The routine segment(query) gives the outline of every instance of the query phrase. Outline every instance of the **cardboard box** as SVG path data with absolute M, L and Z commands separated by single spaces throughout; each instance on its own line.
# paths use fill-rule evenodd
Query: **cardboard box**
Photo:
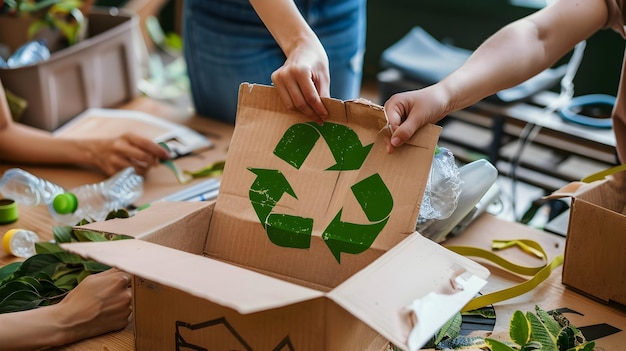
M 605 302 L 616 302 L 626 306 L 626 246 L 626 195 L 623 184 L 616 177 L 611 177 L 590 183 L 574 182 L 551 194 L 550 198 L 571 197 L 571 203 L 562 277 L 563 284 Z
M 361 101 L 324 100 L 331 116 L 323 126 L 306 122 L 300 114 L 286 110 L 273 87 L 242 84 L 236 124 L 217 201 L 213 203 L 156 203 L 131 218 L 90 224 L 87 229 L 123 234 L 133 234 L 140 239 L 64 245 L 68 250 L 133 273 L 136 349 L 141 350 L 168 350 L 185 347 L 230 350 L 383 350 L 390 341 L 404 350 L 417 350 L 485 285 L 489 272 L 482 266 L 427 239 L 414 230 L 439 131 L 433 124 L 422 128 L 405 146 L 388 155 L 386 149 L 389 133 L 382 107 Z
M 113 107 L 138 96 L 137 81 L 139 72 L 133 40 L 138 20 L 136 16 L 127 11 L 120 10 L 117 15 L 96 7 L 88 15 L 88 34 L 86 39 L 70 47 L 54 52 L 48 60 L 34 65 L 8 69 L 0 67 L 0 79 L 5 88 L 27 101 L 28 105 L 20 119 L 21 123 L 51 131 L 90 107 Z M 15 26 L 21 24 L 22 32 L 26 29 L 23 22 L 15 18 L 0 17 L 0 42 L 9 43 L 14 49 L 28 40 L 19 36 Z

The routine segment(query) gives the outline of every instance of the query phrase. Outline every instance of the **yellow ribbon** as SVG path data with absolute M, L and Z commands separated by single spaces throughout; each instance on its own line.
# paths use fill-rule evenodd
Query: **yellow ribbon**
M 448 249 L 461 255 L 471 257 L 479 257 L 488 260 L 505 269 L 518 274 L 533 277 L 526 281 L 504 289 L 476 297 L 463 307 L 462 312 L 471 311 L 519 296 L 533 289 L 550 276 L 551 272 L 556 268 L 563 264 L 564 255 L 560 254 L 553 258 L 551 262 L 538 267 L 531 267 L 519 265 L 505 259 L 490 251 L 479 248 L 466 246 L 447 246 Z M 526 252 L 547 260 L 547 256 L 541 245 L 534 241 L 523 239 L 516 240 L 494 240 L 492 247 L 499 249 L 517 246 Z

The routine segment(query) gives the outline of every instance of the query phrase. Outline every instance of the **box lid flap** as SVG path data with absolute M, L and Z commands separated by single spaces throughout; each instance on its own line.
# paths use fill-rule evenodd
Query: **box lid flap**
M 129 239 L 104 242 L 89 242 L 62 244 L 64 249 L 90 259 L 109 265 L 138 276 L 188 293 L 232 309 L 244 314 L 266 310 L 300 302 L 323 296 L 322 292 L 290 283 L 242 268 L 212 259 L 140 240 Z
M 205 252 L 221 259 L 323 285 L 331 288 L 374 260 L 414 231 L 440 130 L 436 125 L 425 125 L 407 143 L 390 154 L 386 151 L 390 135 L 383 107 L 364 101 L 323 100 L 330 116 L 321 126 L 298 113 L 286 109 L 277 91 L 269 86 L 241 84 L 236 125 L 231 142 Z
M 472 299 L 486 283 L 489 272 L 486 268 L 467 258 L 452 252 L 424 237 L 416 232 L 386 253 L 373 263 L 350 278 L 329 293 L 329 297 L 399 347 L 412 350 L 421 348 L 440 328 Z M 412 315 L 412 306 L 417 306 L 418 316 Z M 463 284 L 462 289 L 454 289 L 456 284 Z

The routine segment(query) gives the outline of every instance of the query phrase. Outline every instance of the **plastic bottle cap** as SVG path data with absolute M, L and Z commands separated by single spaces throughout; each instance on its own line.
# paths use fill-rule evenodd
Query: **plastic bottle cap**
M 3 248 L 7 253 L 11 253 L 10 244 L 11 239 L 15 233 L 19 231 L 21 229 L 10 229 L 4 234 L 2 244 L 3 244 Z
M 18 207 L 17 203 L 13 200 L 9 199 L 0 199 L 0 224 L 6 224 L 14 222 L 18 219 Z
M 3 249 L 7 252 L 18 257 L 28 258 L 36 253 L 34 246 L 35 242 L 39 241 L 39 238 L 35 232 L 28 230 L 17 228 L 6 231 L 3 237 L 2 242 Z M 12 242 L 15 237 L 17 243 Z
M 56 212 L 60 214 L 67 214 L 72 213 L 77 210 L 78 202 L 76 197 L 73 193 L 67 192 L 68 193 L 63 193 L 56 196 L 53 201 L 53 207 Z

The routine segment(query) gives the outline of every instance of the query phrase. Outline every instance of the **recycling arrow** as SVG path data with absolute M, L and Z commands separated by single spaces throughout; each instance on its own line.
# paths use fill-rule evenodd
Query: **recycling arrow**
M 341 221 L 341 216 L 343 209 L 341 209 L 325 230 L 322 237 L 338 262 L 340 262 L 340 256 L 341 252 L 356 254 L 363 252 L 370 247 L 387 222 L 393 206 L 393 199 L 388 189 L 379 174 L 376 173 L 352 186 L 352 191 L 371 224 L 358 224 L 345 222 Z
M 351 190 L 369 222 L 364 224 L 346 222 L 341 220 L 343 207 L 338 213 L 324 231 L 322 237 L 338 263 L 341 253 L 358 254 L 368 249 L 385 226 L 393 208 L 393 197 L 379 174 L 375 173 L 353 185 Z M 321 136 L 329 147 L 336 163 L 325 171 L 357 170 L 362 166 L 373 144 L 363 146 L 355 132 L 346 126 L 328 122 L 321 126 L 311 122 L 295 124 L 286 131 L 274 150 L 274 154 L 295 168 L 300 168 Z M 309 248 L 314 219 L 286 214 L 272 213 L 276 205 L 285 193 L 298 200 L 293 189 L 283 174 L 278 170 L 255 168 L 247 168 L 256 175 L 249 192 L 249 197 L 253 207 L 270 240 L 276 245 L 293 248 Z
M 285 247 L 306 248 L 310 247 L 310 241 L 313 225 L 313 219 L 281 214 L 271 214 L 272 210 L 285 192 L 297 199 L 297 197 L 288 181 L 280 171 L 254 168 L 247 168 L 258 176 L 250 188 L 249 197 L 254 209 L 260 221 L 264 226 L 270 240 L 277 245 Z
M 355 170 L 360 168 L 367 156 L 373 144 L 363 146 L 360 141 L 357 134 L 351 129 L 343 125 L 334 123 L 327 122 L 321 125 L 311 122 L 294 125 L 287 130 L 282 138 L 275 148 L 274 154 L 297 169 L 301 169 L 300 168 L 318 140 L 321 135 L 324 138 L 336 162 L 337 163 L 326 170 Z

